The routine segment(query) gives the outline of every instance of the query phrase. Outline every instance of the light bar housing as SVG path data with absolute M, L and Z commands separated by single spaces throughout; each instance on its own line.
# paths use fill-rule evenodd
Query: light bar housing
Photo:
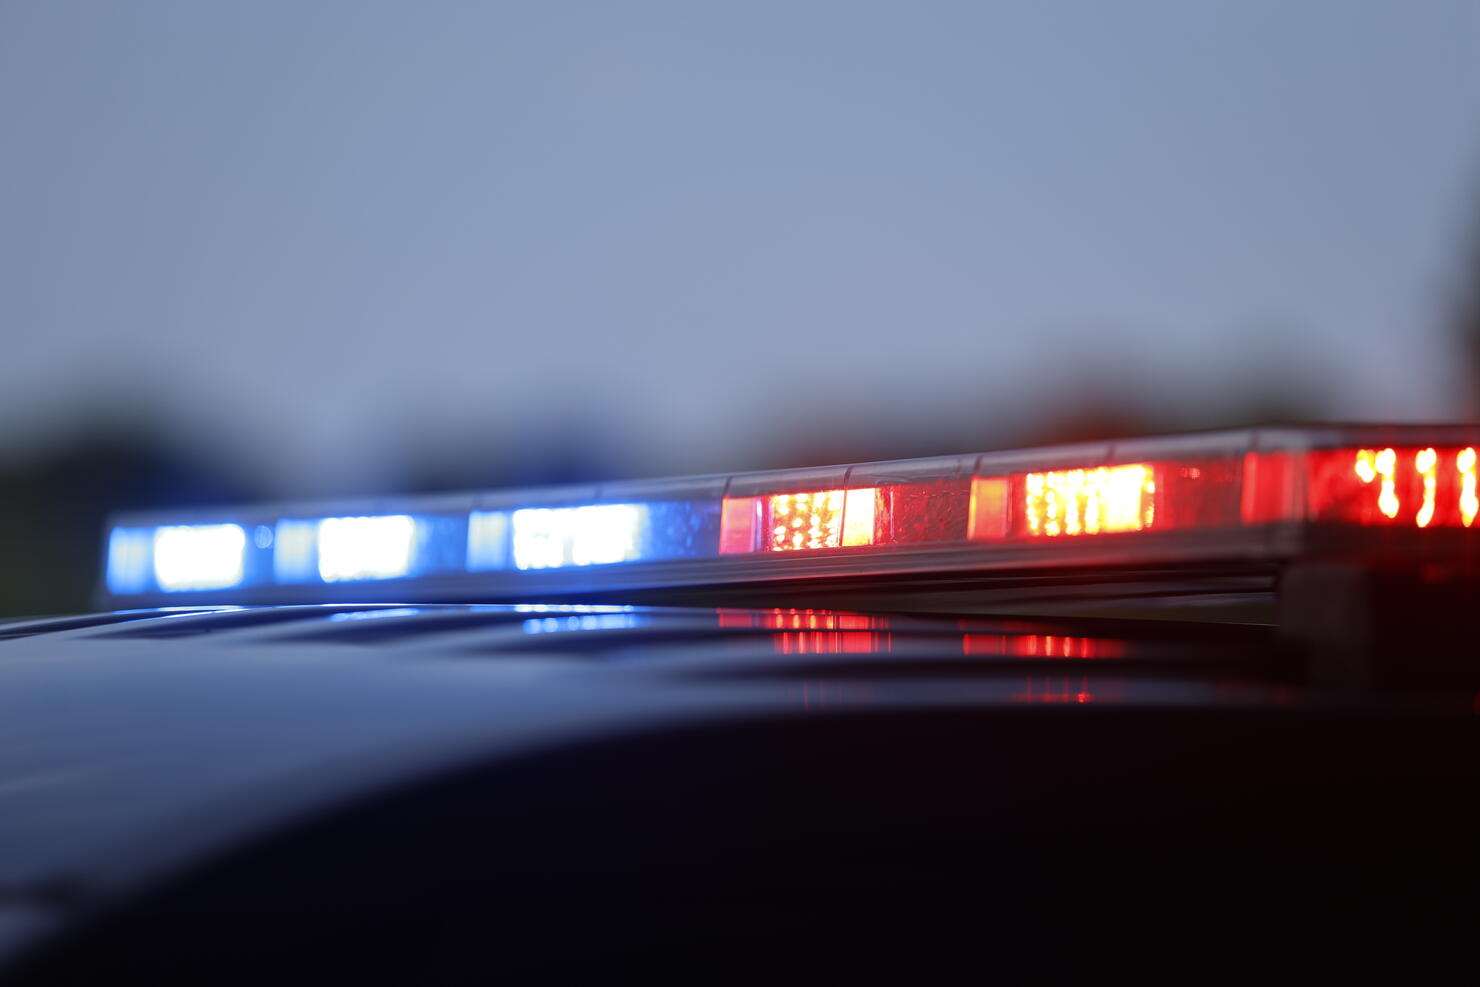
M 1282 563 L 1308 557 L 1406 561 L 1472 559 L 1480 545 L 1479 426 L 1354 425 L 1239 430 L 856 465 L 540 489 L 120 514 L 107 523 L 100 602 L 106 606 L 288 603 L 373 600 L 462 602 L 674 587 L 710 587 L 797 580 L 1094 571 L 1116 568 Z

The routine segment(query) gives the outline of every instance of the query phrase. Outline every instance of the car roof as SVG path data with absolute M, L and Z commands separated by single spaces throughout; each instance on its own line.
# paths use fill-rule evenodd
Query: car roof
M 338 605 L 113 612 L 0 624 L 0 792 L 5 793 L 5 825 L 0 827 L 0 886 L 13 891 L 0 909 L 0 957 L 66 926 L 67 893 L 88 902 L 119 901 L 260 834 L 429 777 L 571 747 L 616 744 L 638 737 L 767 724 L 845 723 L 867 717 L 946 723 L 965 715 L 997 732 L 995 745 L 1049 734 L 1072 746 L 1075 735 L 1105 758 L 1107 738 L 1140 737 L 1142 745 L 1193 748 L 1219 724 L 1243 724 L 1216 737 L 1270 738 L 1253 763 L 1281 763 L 1292 723 L 1307 747 L 1351 737 L 1404 736 L 1417 746 L 1434 730 L 1473 731 L 1473 696 L 1364 693 L 1311 688 L 1293 672 L 1274 626 L 1225 622 L 863 612 L 826 609 L 534 604 Z M 1368 771 L 1366 756 L 1351 746 L 1352 770 Z

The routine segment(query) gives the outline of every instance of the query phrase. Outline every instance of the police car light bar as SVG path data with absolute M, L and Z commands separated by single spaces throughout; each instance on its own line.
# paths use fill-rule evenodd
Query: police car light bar
M 377 599 L 461 601 L 547 594 L 851 577 L 1101 570 L 1108 568 L 1285 561 L 1308 557 L 1421 560 L 1471 557 L 1480 545 L 1479 426 L 1368 426 L 1258 429 L 870 464 L 605 485 L 337 503 L 282 504 L 114 517 L 107 528 L 102 596 L 105 605 L 314 602 Z

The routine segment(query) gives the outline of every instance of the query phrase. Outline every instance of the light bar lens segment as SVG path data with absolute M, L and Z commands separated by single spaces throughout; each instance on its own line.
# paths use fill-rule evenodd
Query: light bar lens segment
M 109 535 L 105 573 L 106 584 L 110 592 L 117 594 L 133 594 L 146 592 L 150 589 L 152 580 L 153 530 L 148 528 L 114 527 Z
M 1156 488 L 1151 467 L 1145 463 L 1117 467 L 1027 474 L 1025 478 L 1026 495 L 1025 516 L 1029 535 L 1034 536 L 1072 535 L 1141 530 L 1154 524 Z
M 237 586 L 243 581 L 246 534 L 242 526 L 235 524 L 207 524 L 203 525 L 175 525 L 159 527 L 154 532 L 152 548 L 154 579 L 160 589 L 169 592 L 225 589 Z
M 512 516 L 512 547 L 515 566 L 521 570 L 559 568 L 569 566 L 607 565 L 638 560 L 640 556 L 640 541 L 646 524 L 646 510 L 642 504 L 603 504 L 569 508 L 540 508 L 516 510 Z
M 1075 538 L 1157 531 L 1237 527 L 1245 523 L 1240 498 L 1244 480 L 1240 457 L 1186 459 L 1057 470 L 1012 472 L 1005 475 L 976 477 L 972 483 L 968 539 L 980 541 Z M 1285 520 L 1287 505 L 1280 503 L 1268 506 L 1272 516 L 1263 520 Z
M 766 551 L 789 551 L 869 545 L 873 543 L 877 489 L 835 490 L 774 495 L 767 499 L 764 525 Z
M 317 572 L 323 582 L 333 582 L 403 578 L 410 573 L 416 539 L 416 523 L 410 515 L 338 517 L 321 519 L 317 527 Z
M 505 511 L 475 511 L 469 515 L 466 567 L 469 572 L 485 572 L 502 570 L 509 567 L 509 513 Z
M 1480 500 L 1477 496 L 1477 459 L 1475 446 L 1461 446 L 1397 446 L 1325 450 L 1309 452 L 1309 514 L 1315 519 L 1369 526 L 1427 528 L 1472 528 L 1480 511 Z

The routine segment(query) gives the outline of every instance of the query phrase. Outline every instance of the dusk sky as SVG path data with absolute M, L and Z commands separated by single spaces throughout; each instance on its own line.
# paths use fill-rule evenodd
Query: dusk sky
M 0 459 L 22 457 L 84 419 L 140 407 L 193 443 L 312 485 L 330 476 L 376 478 L 381 443 L 488 435 L 492 444 L 549 422 L 600 429 L 635 468 L 681 463 L 743 467 L 778 429 L 929 420 L 966 409 L 1028 415 L 1097 388 L 1171 406 L 1229 400 L 1242 388 L 1292 381 L 1325 416 L 1367 419 L 1451 418 L 1459 411 L 1448 317 L 1464 237 L 1480 220 L 1480 2 L 1399 2 L 641 3 L 5 2 L 0 22 Z

